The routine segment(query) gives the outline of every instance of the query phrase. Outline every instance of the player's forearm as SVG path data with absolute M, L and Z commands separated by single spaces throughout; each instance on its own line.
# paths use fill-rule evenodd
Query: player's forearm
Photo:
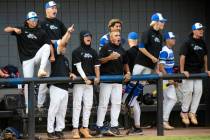
M 100 66 L 95 66 L 95 74 L 96 78 L 100 78 Z
M 124 64 L 124 69 L 125 73 L 130 73 L 129 65 L 128 64 Z
M 14 28 L 9 26 L 5 28 L 4 31 L 8 33 L 10 33 L 14 31 L 16 29 Z
M 204 57 L 204 66 L 205 72 L 208 71 L 208 59 L 206 54 Z
M 99 60 L 101 64 L 107 63 L 107 62 L 111 60 L 110 56 L 109 56 L 102 58 Z
M 180 57 L 180 72 L 182 73 L 184 70 L 185 61 L 185 57 L 186 56 L 182 55 Z
M 144 48 L 139 48 L 140 51 L 149 58 L 152 59 L 154 56 L 150 53 Z
M 162 74 L 166 75 L 168 73 L 165 71 L 164 64 L 159 64 L 158 67 L 159 65 L 159 69 Z

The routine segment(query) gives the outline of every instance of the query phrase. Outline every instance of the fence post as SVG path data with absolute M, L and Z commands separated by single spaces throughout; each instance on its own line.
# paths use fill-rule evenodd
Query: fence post
M 34 106 L 35 108 L 34 102 L 35 98 L 34 97 L 34 82 L 30 82 L 28 85 L 28 92 L 29 90 L 28 95 L 28 110 L 29 108 L 28 113 L 28 132 L 29 140 L 35 140 L 35 121 Z
M 163 79 L 160 77 L 157 81 L 157 134 L 158 136 L 162 136 L 164 135 L 163 124 Z

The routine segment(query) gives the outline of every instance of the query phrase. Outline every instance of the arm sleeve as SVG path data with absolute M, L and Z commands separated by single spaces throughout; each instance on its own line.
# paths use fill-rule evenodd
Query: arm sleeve
M 81 62 L 74 64 L 76 67 L 78 72 L 83 79 L 87 76 L 86 75 L 82 67 Z
M 108 42 L 108 40 L 106 38 L 102 37 L 99 42 L 99 46 L 101 47 L 105 46 Z
M 205 42 L 204 51 L 204 55 L 208 55 L 208 49 L 206 44 Z
M 158 63 L 165 64 L 166 64 L 166 61 L 168 57 L 168 53 L 165 51 L 161 51 L 159 55 L 160 62 Z
M 67 31 L 67 29 L 65 25 L 61 22 L 61 28 L 62 36 L 64 36 Z
M 138 47 L 141 48 L 145 48 L 145 45 L 148 44 L 148 39 L 149 41 L 148 36 L 148 32 L 145 32 L 142 34 L 141 41 Z
M 51 42 L 51 41 L 46 32 L 42 29 L 43 33 L 42 40 L 43 40 L 43 44 L 49 44 L 50 46 Z
M 128 64 L 128 59 L 129 61 L 128 55 L 125 51 L 123 48 L 123 50 L 124 52 L 122 56 L 123 58 L 123 64 Z
M 186 56 L 187 52 L 188 52 L 188 48 L 189 44 L 190 43 L 187 42 L 183 43 L 183 44 L 180 48 L 180 55 L 182 55 Z
M 99 57 L 96 51 L 94 51 L 94 65 L 96 66 L 100 66 Z
M 107 46 L 106 46 L 102 47 L 102 48 L 99 52 L 99 59 L 102 58 L 107 57 L 109 55 L 107 50 Z

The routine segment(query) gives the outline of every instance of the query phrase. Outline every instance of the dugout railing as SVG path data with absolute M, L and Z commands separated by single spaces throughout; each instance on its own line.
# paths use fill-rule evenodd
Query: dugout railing
M 11 78 L 5 79 L 0 79 L 0 84 L 28 84 L 29 88 L 28 105 L 29 110 L 28 113 L 28 139 L 33 140 L 35 139 L 35 88 L 35 84 L 46 83 L 50 84 L 53 83 L 62 83 L 66 82 L 77 83 L 83 83 L 83 80 L 79 77 L 74 80 L 70 80 L 69 78 L 61 77 L 51 77 L 47 78 L 15 78 L 9 79 Z M 163 80 L 186 79 L 186 78 L 183 74 L 179 74 L 167 75 L 162 76 L 155 74 L 150 74 L 148 75 L 138 75 L 132 76 L 131 80 L 137 81 L 148 80 L 155 80 L 157 85 L 157 134 L 158 136 L 162 136 L 164 135 L 163 122 L 163 93 Z M 109 82 L 111 83 L 114 82 L 119 82 L 123 81 L 123 76 L 121 75 L 113 75 L 109 76 L 101 76 L 100 82 Z M 205 79 L 209 76 L 205 73 L 200 73 L 198 74 L 191 74 L 189 78 L 187 79 Z M 89 79 L 94 79 L 94 77 L 89 77 Z

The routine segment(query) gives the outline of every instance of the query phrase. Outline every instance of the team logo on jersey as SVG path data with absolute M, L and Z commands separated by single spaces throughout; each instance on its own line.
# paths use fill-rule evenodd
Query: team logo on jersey
M 92 58 L 93 56 L 92 55 L 88 53 L 84 53 L 83 57 L 86 58 Z
M 37 39 L 37 38 L 34 34 L 30 33 L 26 36 L 30 39 Z
M 50 25 L 50 29 L 53 30 L 57 30 L 58 28 L 58 27 L 54 25 Z
M 155 37 L 154 40 L 155 42 L 160 43 L 160 39 L 157 37 Z
M 193 49 L 196 51 L 201 50 L 203 50 L 203 48 L 197 45 L 195 45 Z

